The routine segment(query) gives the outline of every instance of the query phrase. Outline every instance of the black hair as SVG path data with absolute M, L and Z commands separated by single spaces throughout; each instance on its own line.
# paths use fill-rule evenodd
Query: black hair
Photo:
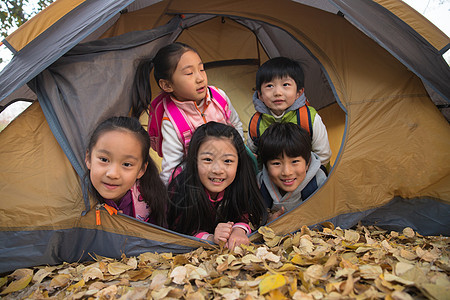
M 139 141 L 142 146 L 141 153 L 143 160 L 142 168 L 148 163 L 147 168 L 144 174 L 140 179 L 140 190 L 143 200 L 147 203 L 150 208 L 150 219 L 160 226 L 167 226 L 166 217 L 166 209 L 168 201 L 167 191 L 166 187 L 160 178 L 158 169 L 156 165 L 149 155 L 150 145 L 150 139 L 148 133 L 142 126 L 138 119 L 130 117 L 112 117 L 100 123 L 91 135 L 87 148 L 86 155 L 89 160 L 93 148 L 96 144 L 99 138 L 105 133 L 113 131 L 120 130 L 131 132 Z M 96 198 L 100 201 L 103 199 L 91 184 L 89 173 L 88 169 L 86 174 Z
M 286 155 L 289 157 L 296 157 L 300 156 L 305 159 L 306 163 L 310 162 L 312 148 L 310 135 L 307 131 L 297 124 L 288 122 L 276 122 L 269 126 L 261 136 L 259 140 L 258 156 L 264 165 L 269 161 Z
M 176 231 L 187 234 L 194 234 L 200 231 L 214 232 L 216 225 L 222 222 L 242 222 L 242 216 L 248 216 L 248 219 L 256 228 L 266 221 L 266 210 L 256 180 L 255 168 L 252 159 L 246 151 L 243 140 L 237 130 L 230 126 L 215 122 L 209 122 L 197 128 L 192 137 L 186 158 L 182 164 L 184 168 L 179 175 L 172 179 L 169 185 L 169 196 L 168 223 L 170 228 Z M 230 139 L 238 154 L 238 165 L 235 179 L 225 190 L 223 198 L 215 209 L 216 213 L 211 215 L 212 205 L 198 175 L 197 157 L 200 146 L 211 137 Z
M 276 78 L 290 77 L 296 82 L 297 90 L 298 91 L 304 87 L 304 75 L 303 70 L 300 64 L 296 61 L 286 57 L 277 57 L 269 60 L 262 64 L 257 71 L 256 76 L 256 90 L 261 93 L 261 87 L 264 83 L 269 82 Z
M 171 80 L 172 76 L 175 71 L 181 56 L 188 51 L 192 51 L 198 54 L 196 50 L 188 45 L 178 42 L 169 44 L 159 49 L 154 58 L 141 58 L 136 69 L 132 92 L 132 116 L 139 118 L 142 113 L 147 110 L 152 99 L 150 79 L 150 73 L 154 67 L 154 79 L 159 86 L 159 79 Z

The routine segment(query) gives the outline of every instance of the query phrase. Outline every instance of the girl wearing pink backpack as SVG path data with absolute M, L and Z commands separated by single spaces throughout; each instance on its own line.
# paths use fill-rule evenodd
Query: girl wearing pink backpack
M 174 43 L 161 48 L 153 58 L 143 60 L 139 63 L 135 77 L 133 96 L 133 110 L 137 116 L 149 107 L 149 118 L 148 129 L 152 147 L 162 158 L 160 178 L 167 184 L 175 167 L 181 162 L 187 151 L 192 135 L 196 128 L 208 122 L 213 121 L 233 126 L 243 138 L 242 124 L 238 115 L 226 94 L 221 90 L 208 84 L 207 76 L 200 55 L 191 47 L 182 43 Z M 162 91 L 156 98 L 151 101 L 150 73 L 154 67 L 154 77 Z

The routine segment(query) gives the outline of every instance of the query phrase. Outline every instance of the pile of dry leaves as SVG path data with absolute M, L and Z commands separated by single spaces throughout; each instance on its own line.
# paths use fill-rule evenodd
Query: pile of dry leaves
M 419 235 L 409 228 L 404 229 L 402 233 L 384 231 L 376 227 L 358 227 L 354 230 L 335 229 L 328 223 L 328 228 L 318 231 L 303 227 L 300 232 L 282 237 L 276 235 L 267 226 L 259 230 L 264 239 L 264 243 L 237 248 L 232 252 L 227 249 L 206 250 L 202 248 L 182 255 L 144 253 L 136 257 L 124 257 L 119 261 L 103 257 L 95 257 L 95 262 L 64 264 L 57 266 L 20 269 L 0 279 L 0 296 L 5 299 L 41 298 L 68 299 L 160 299 L 164 298 L 183 299 L 331 299 L 450 299 L 449 263 L 449 247 L 450 241 L 448 237 L 427 237 Z

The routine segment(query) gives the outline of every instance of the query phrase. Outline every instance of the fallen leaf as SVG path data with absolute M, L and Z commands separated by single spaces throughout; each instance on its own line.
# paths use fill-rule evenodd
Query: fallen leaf
M 187 271 L 185 266 L 178 266 L 171 272 L 170 277 L 174 283 L 179 284 L 183 284 L 185 279 L 187 275 Z
M 90 267 L 85 269 L 82 275 L 85 282 L 87 282 L 92 279 L 98 279 L 96 278 L 103 280 L 104 278 L 102 271 L 98 268 L 94 267 Z
M 415 237 L 415 233 L 414 230 L 408 227 L 404 228 L 402 232 L 404 233 L 402 234 L 408 238 L 413 238 Z
M 67 274 L 60 274 L 56 276 L 51 280 L 50 285 L 51 288 L 59 288 L 64 287 L 68 285 L 72 279 L 72 276 L 71 276 Z
M 133 268 L 132 267 L 126 264 L 119 262 L 113 262 L 109 264 L 108 265 L 108 272 L 112 275 L 118 275 L 124 273 L 124 272 L 129 270 Z
M 9 294 L 9 293 L 18 291 L 23 289 L 28 286 L 28 285 L 31 281 L 33 277 L 33 271 L 30 269 L 17 269 L 9 276 L 14 278 L 14 282 L 13 280 L 0 294 L 1 295 Z
M 353 230 L 344 230 L 344 239 L 349 242 L 354 243 L 358 242 L 360 238 L 360 234 L 357 232 Z
M 52 273 L 56 268 L 57 267 L 46 267 L 42 269 L 39 269 L 33 277 L 32 281 L 35 283 L 41 283 L 43 279 Z
M 144 269 L 133 270 L 128 272 L 130 282 L 131 281 L 139 281 L 144 280 L 153 274 L 153 269 L 151 268 L 142 268 Z
M 285 285 L 286 281 L 283 275 L 279 274 L 274 274 L 276 275 L 270 275 L 264 278 L 259 284 L 259 291 L 261 295 L 263 295 L 273 290 L 281 287 Z

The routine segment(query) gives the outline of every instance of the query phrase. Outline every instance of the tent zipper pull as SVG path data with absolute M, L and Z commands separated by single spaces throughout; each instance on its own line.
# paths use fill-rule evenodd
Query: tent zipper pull
M 96 225 L 101 225 L 100 210 L 101 207 L 105 208 L 106 211 L 111 215 L 115 214 L 116 216 L 118 212 L 118 210 L 108 205 L 103 203 L 96 206 Z
M 101 225 L 100 210 L 99 210 L 101 206 L 102 205 L 97 205 L 96 208 L 96 224 L 97 226 Z

